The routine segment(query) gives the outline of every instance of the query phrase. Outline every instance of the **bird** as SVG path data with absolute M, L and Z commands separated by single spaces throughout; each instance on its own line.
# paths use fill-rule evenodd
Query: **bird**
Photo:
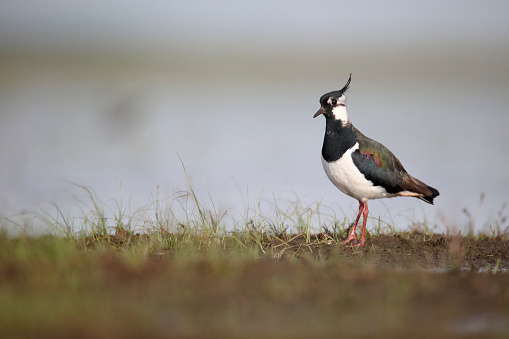
M 401 196 L 416 197 L 430 204 L 439 194 L 438 190 L 428 185 L 408 174 L 399 159 L 387 148 L 382 144 L 367 137 L 352 125 L 347 113 L 345 94 L 349 88 L 351 81 L 351 73 L 348 81 L 342 89 L 324 94 L 320 99 L 320 109 L 314 114 L 313 118 L 323 115 L 326 121 L 325 134 L 321 154 L 322 165 L 326 174 L 332 183 L 343 193 L 359 201 L 359 210 L 354 224 L 346 240 L 342 241 L 342 245 L 352 242 L 355 247 L 364 246 L 367 219 L 369 211 L 368 206 L 368 200 Z M 356 229 L 362 213 L 364 221 L 360 241 L 356 240 Z

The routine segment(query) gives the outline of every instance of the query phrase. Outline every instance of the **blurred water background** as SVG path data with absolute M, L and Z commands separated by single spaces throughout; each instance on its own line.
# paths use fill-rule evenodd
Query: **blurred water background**
M 274 202 L 284 208 L 298 199 L 302 205 L 312 207 L 321 202 L 325 214 L 354 218 L 359 204 L 334 188 L 322 170 L 320 153 L 325 125 L 324 118 L 313 119 L 321 94 L 341 88 L 353 72 L 347 107 L 351 120 L 364 134 L 385 144 L 396 154 L 411 174 L 441 191 L 434 207 L 415 199 L 402 198 L 370 202 L 370 215 L 405 229 L 413 222 L 427 221 L 431 225 L 458 230 L 471 222 L 478 231 L 501 223 L 500 213 L 509 197 L 509 133 L 509 1 L 438 1 L 412 2 L 400 1 L 122 1 L 0 1 L 0 215 L 15 220 L 21 211 L 53 210 L 49 202 L 57 203 L 65 212 L 83 191 L 69 182 L 92 188 L 103 201 L 121 200 L 135 210 L 157 197 L 171 197 L 188 187 L 179 154 L 197 194 L 207 201 L 210 194 L 218 210 L 228 211 L 225 221 L 261 204 L 265 214 L 273 213 Z M 472 223 L 463 211 L 464 207 L 475 219 Z M 484 203 L 478 208 L 480 196 L 485 193 Z

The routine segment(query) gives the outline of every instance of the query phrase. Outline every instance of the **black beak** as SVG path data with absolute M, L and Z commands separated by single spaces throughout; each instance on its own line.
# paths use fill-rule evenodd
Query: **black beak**
M 325 111 L 323 107 L 322 107 L 314 114 L 313 118 L 315 118 L 320 115 L 325 113 Z

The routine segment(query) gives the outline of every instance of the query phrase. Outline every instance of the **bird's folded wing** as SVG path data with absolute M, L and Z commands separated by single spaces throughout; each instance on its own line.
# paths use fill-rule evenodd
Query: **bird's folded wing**
M 355 164 L 368 180 L 372 181 L 375 185 L 384 187 L 390 193 L 396 193 L 404 189 L 400 184 L 407 173 L 400 161 L 382 144 L 365 136 L 356 129 L 357 142 L 359 143 L 359 149 L 352 153 L 352 158 Z

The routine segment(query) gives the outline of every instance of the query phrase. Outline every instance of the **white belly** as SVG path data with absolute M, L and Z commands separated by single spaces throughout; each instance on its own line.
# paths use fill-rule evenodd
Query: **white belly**
M 327 175 L 331 182 L 342 192 L 358 200 L 365 201 L 368 199 L 376 199 L 389 197 L 393 196 L 386 191 L 382 186 L 374 186 L 373 182 L 367 180 L 354 164 L 351 155 L 359 146 L 357 142 L 351 149 L 347 150 L 339 160 L 329 163 L 322 158 L 322 164 Z

